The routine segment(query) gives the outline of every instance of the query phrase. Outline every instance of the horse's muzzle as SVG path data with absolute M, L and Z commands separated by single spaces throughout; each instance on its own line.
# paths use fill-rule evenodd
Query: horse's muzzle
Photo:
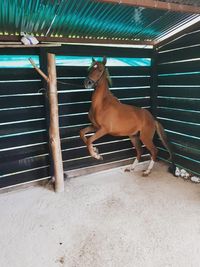
M 86 89 L 90 89 L 94 87 L 95 82 L 88 78 L 86 78 L 84 82 L 84 85 Z

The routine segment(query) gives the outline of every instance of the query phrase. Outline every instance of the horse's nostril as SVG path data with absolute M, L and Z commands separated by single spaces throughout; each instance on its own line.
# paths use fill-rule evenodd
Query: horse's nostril
M 90 79 L 86 78 L 84 82 L 85 87 L 88 88 L 92 88 L 93 87 L 93 83 Z

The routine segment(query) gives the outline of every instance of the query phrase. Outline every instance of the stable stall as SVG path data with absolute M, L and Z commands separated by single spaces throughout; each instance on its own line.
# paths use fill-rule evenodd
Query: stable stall
M 188 173 L 190 177 L 200 175 L 200 108 L 199 36 L 200 6 L 196 1 L 156 1 L 119 1 L 115 0 L 101 1 L 63 1 L 38 0 L 36 1 L 22 1 L 20 5 L 17 1 L 1 1 L 0 6 L 2 16 L 0 18 L 0 177 L 0 187 L 4 188 L 37 181 L 51 179 L 56 182 L 57 191 L 63 191 L 63 177 L 73 177 L 119 166 L 130 164 L 135 157 L 136 153 L 127 137 L 118 138 L 110 136 L 104 137 L 95 143 L 105 160 L 101 161 L 94 160 L 90 157 L 86 148 L 79 136 L 79 131 L 89 123 L 88 113 L 91 102 L 92 90 L 84 88 L 83 82 L 88 72 L 92 57 L 99 59 L 106 55 L 108 62 L 107 66 L 112 80 L 111 91 L 121 102 L 148 109 L 162 123 L 173 146 L 178 176 L 181 169 Z M 159 149 L 158 157 L 167 162 L 168 154 L 157 137 L 155 141 Z M 142 160 L 148 160 L 148 151 L 144 148 Z M 31 33 L 38 40 L 39 44 L 33 44 Z M 23 33 L 28 43 L 24 44 L 20 41 Z M 29 61 L 30 57 L 36 65 L 36 70 Z M 37 72 L 37 67 L 45 76 Z

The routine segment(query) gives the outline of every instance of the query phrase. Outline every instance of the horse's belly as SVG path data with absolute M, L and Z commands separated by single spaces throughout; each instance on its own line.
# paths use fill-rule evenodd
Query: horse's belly
M 124 136 L 133 135 L 137 134 L 140 129 L 139 124 L 129 118 L 128 120 L 127 118 L 123 120 L 118 119 L 114 120 L 110 120 L 108 124 L 107 122 L 109 134 L 116 136 Z
M 140 130 L 136 127 L 132 128 L 134 127 L 130 128 L 126 128 L 122 129 L 121 127 L 121 129 L 117 128 L 119 129 L 114 129 L 111 131 L 109 131 L 109 134 L 115 136 L 125 136 L 136 135 L 139 131 Z

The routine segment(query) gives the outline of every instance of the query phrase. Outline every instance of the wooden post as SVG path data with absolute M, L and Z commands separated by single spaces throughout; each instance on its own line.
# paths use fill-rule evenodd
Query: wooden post
M 47 66 L 47 50 L 44 48 L 40 48 L 39 51 L 39 59 L 40 69 L 36 69 L 37 67 L 32 59 L 30 59 L 30 61 L 33 66 L 39 74 L 43 77 L 42 82 L 42 88 L 45 90 L 46 87 L 46 92 L 44 95 L 45 114 L 45 116 L 46 120 L 45 120 L 47 132 L 49 138 L 50 112 L 49 104 L 48 91 L 48 86 L 49 80 L 47 76 L 45 75 L 48 73 Z M 49 175 L 52 177 L 54 177 L 54 169 L 53 162 L 52 151 L 50 147 L 50 142 L 48 139 L 49 155 L 49 165 L 50 163 L 49 171 Z M 55 184 L 55 178 L 50 181 L 54 183 L 52 184 Z
M 150 94 L 151 112 L 156 119 L 157 113 L 157 98 L 158 84 L 158 80 L 157 63 L 157 59 L 158 53 L 155 47 L 153 50 L 152 62 L 151 67 L 151 74 L 150 83 L 151 85 L 150 90 Z
M 50 115 L 49 136 L 49 140 L 52 152 L 53 162 L 54 167 L 55 187 L 55 191 L 58 192 L 63 192 L 64 190 L 64 177 L 63 168 L 62 157 L 60 141 L 59 126 L 58 108 L 57 87 L 56 67 L 55 62 L 55 55 L 50 53 L 47 54 L 48 64 L 48 77 L 49 81 L 48 84 L 49 88 L 48 92 L 49 102 Z

